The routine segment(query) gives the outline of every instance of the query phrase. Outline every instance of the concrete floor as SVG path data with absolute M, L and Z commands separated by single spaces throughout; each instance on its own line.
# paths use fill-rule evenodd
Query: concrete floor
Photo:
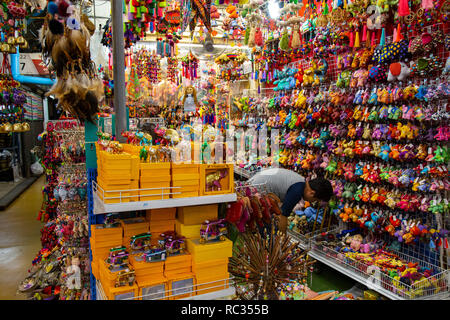
M 27 275 L 27 271 L 31 266 L 32 261 L 41 248 L 40 235 L 40 231 L 43 225 L 40 221 L 36 220 L 37 216 L 42 204 L 42 188 L 45 182 L 45 176 L 43 175 L 31 186 L 23 193 L 5 210 L 0 212 L 0 300 L 24 300 L 25 296 L 16 293 L 18 285 Z

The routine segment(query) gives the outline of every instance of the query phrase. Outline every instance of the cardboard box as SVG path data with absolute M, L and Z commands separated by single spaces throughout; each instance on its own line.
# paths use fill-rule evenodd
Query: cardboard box
M 188 251 L 192 256 L 193 263 L 198 263 L 205 262 L 210 260 L 223 259 L 228 258 L 232 256 L 232 251 L 233 243 L 228 238 L 224 241 L 216 241 L 208 242 L 200 244 L 198 239 L 187 239 L 186 244 Z
M 166 273 L 165 276 L 167 277 L 169 285 L 169 300 L 174 300 L 189 297 L 195 295 L 195 276 L 193 273 L 177 274 Z
M 141 300 L 167 300 L 166 296 L 169 289 L 169 286 L 167 278 L 163 276 L 156 276 L 151 279 L 147 280 L 136 281 L 139 288 L 139 295 Z
M 228 194 L 234 192 L 234 169 L 233 164 L 202 164 L 200 168 L 200 195 L 202 196 L 211 195 Z M 221 187 L 221 190 L 210 190 L 209 186 L 208 175 L 216 173 L 220 171 L 226 171 L 226 175 L 218 180 Z
M 185 225 L 189 225 L 202 224 L 206 220 L 211 220 L 209 221 L 217 220 L 218 216 L 218 204 L 212 204 L 210 205 L 190 206 L 177 208 L 177 220 L 181 223 Z
M 146 219 L 151 222 L 155 221 L 176 220 L 176 208 L 162 208 L 160 209 L 152 209 L 146 210 Z
M 224 274 L 228 272 L 228 258 L 223 258 L 221 259 L 216 259 L 192 264 L 192 271 L 198 276 L 203 277 L 207 277 L 214 274 Z
M 200 232 L 201 224 L 191 225 L 187 225 L 180 223 L 177 219 L 175 222 L 175 229 L 176 233 L 181 235 L 187 238 L 188 239 L 193 238 L 191 239 L 196 239 L 200 238 Z
M 123 300 L 127 299 L 134 298 L 133 300 L 139 300 L 141 299 L 137 298 L 139 295 L 139 290 L 138 286 L 135 284 L 132 286 L 125 286 L 114 288 L 116 287 L 110 288 L 108 295 L 108 299 L 111 300 Z

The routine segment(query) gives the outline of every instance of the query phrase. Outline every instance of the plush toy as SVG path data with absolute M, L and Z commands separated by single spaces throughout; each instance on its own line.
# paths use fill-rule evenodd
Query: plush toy
M 344 70 L 346 71 L 341 72 L 336 82 L 336 86 L 339 88 L 345 88 L 349 86 L 351 77 L 351 70 Z
M 406 63 L 402 62 L 395 62 L 390 65 L 389 68 L 388 76 L 387 80 L 390 82 L 397 80 L 402 81 L 406 79 L 410 74 L 410 69 Z
M 368 75 L 370 80 L 377 82 L 381 82 L 385 80 L 386 80 L 386 75 L 387 69 L 385 65 L 377 65 L 371 67 Z
M 317 68 L 317 65 L 314 60 L 311 63 L 311 67 L 307 69 L 304 71 L 303 80 L 303 86 L 305 86 L 317 84 L 319 83 L 319 80 L 315 72 Z

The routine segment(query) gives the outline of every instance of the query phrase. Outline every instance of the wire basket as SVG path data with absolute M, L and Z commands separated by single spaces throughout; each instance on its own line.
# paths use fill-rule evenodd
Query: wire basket
M 330 261 L 336 264 L 348 274 L 364 281 L 360 281 L 367 285 L 369 288 L 396 299 L 412 300 L 415 299 L 432 299 L 441 296 L 449 296 L 449 272 L 436 265 L 427 262 L 422 259 L 392 250 L 389 251 L 396 255 L 402 260 L 407 262 L 416 263 L 421 267 L 433 270 L 435 274 L 420 281 L 415 282 L 411 285 L 406 284 L 397 279 L 392 277 L 385 273 L 381 272 L 379 268 L 354 258 L 347 256 L 343 253 L 339 252 L 332 248 L 328 247 L 324 241 L 319 241 L 319 235 L 315 235 L 311 241 L 311 251 L 322 260 Z M 334 233 L 334 230 L 329 233 Z

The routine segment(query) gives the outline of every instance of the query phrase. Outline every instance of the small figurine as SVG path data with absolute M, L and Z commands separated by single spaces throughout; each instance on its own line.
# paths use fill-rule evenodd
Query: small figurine
M 226 177 L 229 171 L 225 170 L 219 170 L 206 176 L 206 191 L 218 191 L 222 190 L 222 187 L 220 183 L 220 180 Z
M 69 259 L 67 260 L 71 260 L 71 265 L 69 265 L 66 269 L 66 273 L 67 277 L 66 282 L 66 287 L 70 290 L 81 290 L 81 271 L 79 265 L 80 265 L 80 261 L 78 256 L 73 256 L 72 259 L 67 258 Z
M 105 260 L 108 265 L 108 268 L 112 271 L 117 271 L 124 268 L 124 266 L 127 266 L 129 253 L 126 251 L 126 247 L 124 246 L 119 246 L 117 247 L 111 248 L 109 253 L 109 257 Z
M 146 232 L 131 237 L 130 243 L 130 247 L 132 251 L 132 255 L 133 254 L 145 251 L 149 248 L 151 244 L 150 245 L 151 236 L 152 236 L 150 232 Z
M 200 237 L 199 241 L 200 243 L 204 243 L 208 241 L 215 240 L 220 239 L 218 240 L 225 241 L 226 239 L 225 234 L 227 234 L 227 229 L 225 223 L 226 219 L 219 219 L 221 220 L 211 221 L 211 222 L 207 220 L 202 223 L 200 230 Z
M 158 240 L 158 245 L 159 243 L 160 248 L 164 248 L 167 252 L 167 253 L 171 255 L 184 253 L 185 247 L 185 237 L 179 236 L 173 231 L 168 231 L 159 235 L 162 239 Z
M 115 287 L 119 287 L 128 285 L 131 286 L 134 284 L 135 278 L 135 273 L 134 269 L 131 268 L 133 267 L 129 267 L 124 270 L 119 271 L 116 278 Z

